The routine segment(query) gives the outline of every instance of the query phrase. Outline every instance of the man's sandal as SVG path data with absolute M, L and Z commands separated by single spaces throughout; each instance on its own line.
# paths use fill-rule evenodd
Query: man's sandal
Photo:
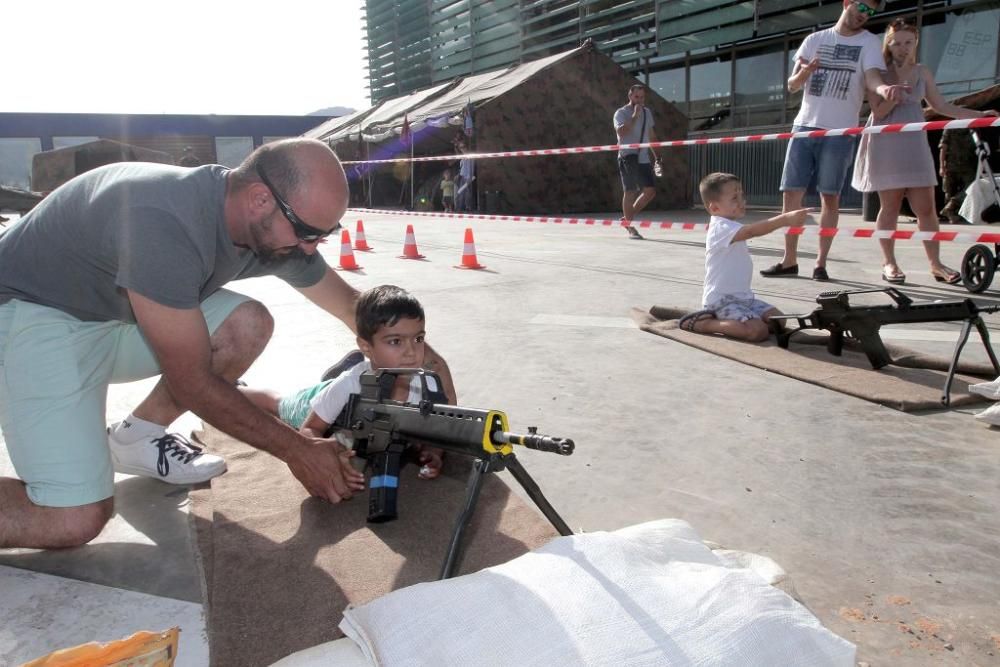
M 714 311 L 703 309 L 685 315 L 678 320 L 678 327 L 683 330 L 691 332 L 696 332 L 695 327 L 697 322 L 707 319 L 715 318 Z

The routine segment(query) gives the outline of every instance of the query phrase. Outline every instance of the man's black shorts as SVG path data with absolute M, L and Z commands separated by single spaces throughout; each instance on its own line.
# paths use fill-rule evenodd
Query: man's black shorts
M 623 189 L 627 192 L 635 191 L 649 187 L 651 188 L 655 187 L 655 180 L 652 163 L 638 163 L 638 155 L 627 155 L 618 158 L 618 165 Z

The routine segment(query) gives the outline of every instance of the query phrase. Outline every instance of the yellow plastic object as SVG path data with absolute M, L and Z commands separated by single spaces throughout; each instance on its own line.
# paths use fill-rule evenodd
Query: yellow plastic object
M 172 667 L 177 654 L 179 633 L 179 628 L 175 627 L 163 632 L 140 631 L 124 639 L 103 643 L 93 642 L 66 649 L 62 649 L 23 664 L 21 667 Z

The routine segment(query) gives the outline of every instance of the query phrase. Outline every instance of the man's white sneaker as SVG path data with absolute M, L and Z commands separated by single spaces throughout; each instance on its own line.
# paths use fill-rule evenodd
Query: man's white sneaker
M 207 453 L 184 437 L 175 433 L 166 433 L 162 435 L 141 437 L 133 442 L 121 442 L 116 436 L 117 423 L 108 428 L 108 439 L 113 467 L 116 472 L 151 477 L 172 484 L 194 484 L 206 481 L 226 471 L 226 463 L 221 457 Z

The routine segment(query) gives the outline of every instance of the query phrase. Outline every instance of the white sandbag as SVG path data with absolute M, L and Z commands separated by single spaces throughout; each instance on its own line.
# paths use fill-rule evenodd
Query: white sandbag
M 688 523 L 678 520 L 660 520 L 619 530 L 557 538 L 545 546 L 501 565 L 451 580 L 414 585 L 345 612 L 340 628 L 357 642 L 372 664 L 379 665 L 705 665 L 854 665 L 855 646 L 823 628 L 805 608 L 750 570 L 729 568 L 707 548 Z
M 772 559 L 762 555 L 749 552 L 718 548 L 711 551 L 718 557 L 723 565 L 732 569 L 745 569 L 750 570 L 765 580 L 768 584 L 777 588 L 799 601 L 798 596 L 791 579 L 787 573 Z
M 368 667 L 370 664 L 356 643 L 346 637 L 328 642 L 293 653 L 272 664 L 271 667 Z

